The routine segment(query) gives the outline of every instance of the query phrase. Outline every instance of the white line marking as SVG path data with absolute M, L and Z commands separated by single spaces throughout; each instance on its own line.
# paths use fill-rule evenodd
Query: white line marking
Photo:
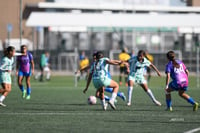
M 185 133 L 194 133 L 198 131 L 200 131 L 200 127 L 198 128 L 197 128 L 184 132 Z

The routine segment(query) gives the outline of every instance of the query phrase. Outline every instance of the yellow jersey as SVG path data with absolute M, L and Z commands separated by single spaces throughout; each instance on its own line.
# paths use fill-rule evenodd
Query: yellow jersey
M 81 59 L 79 66 L 80 64 L 80 69 L 82 69 L 88 66 L 89 66 L 89 60 L 90 59 L 86 58 L 82 60 Z
M 124 61 L 126 61 L 130 59 L 130 55 L 127 53 L 123 52 L 119 54 L 119 60 Z M 121 64 L 120 67 L 124 67 L 124 64 Z
M 152 63 L 154 59 L 152 55 L 148 54 L 146 55 L 148 60 Z

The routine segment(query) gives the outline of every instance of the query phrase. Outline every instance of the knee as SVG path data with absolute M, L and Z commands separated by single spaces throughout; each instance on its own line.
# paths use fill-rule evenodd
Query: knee
M 182 97 L 183 96 L 183 92 L 179 92 L 179 96 Z
M 5 90 L 6 92 L 10 92 L 11 91 L 11 87 L 6 87 Z

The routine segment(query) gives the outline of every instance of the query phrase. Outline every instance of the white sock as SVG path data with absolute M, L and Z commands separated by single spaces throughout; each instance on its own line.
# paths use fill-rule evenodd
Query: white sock
M 105 101 L 105 97 L 102 101 L 101 99 L 101 103 L 103 107 L 104 107 L 104 106 L 106 102 Z
M 46 77 L 46 79 L 50 79 L 51 74 L 48 70 Z
M 153 101 L 157 101 L 156 100 L 151 90 L 149 89 L 148 88 L 147 93 Z
M 0 98 L 0 102 L 3 102 L 5 98 L 5 96 L 3 94 Z
M 110 100 L 111 101 L 113 101 L 114 102 L 116 98 L 117 94 L 118 93 L 113 92 L 111 97 Z
M 128 87 L 128 102 L 131 102 L 132 96 L 133 87 Z

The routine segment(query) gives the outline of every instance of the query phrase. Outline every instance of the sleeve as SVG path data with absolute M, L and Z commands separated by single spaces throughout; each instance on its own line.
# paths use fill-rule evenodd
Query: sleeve
M 0 70 L 7 70 L 6 67 L 8 64 L 6 60 L 4 59 L 6 58 L 3 58 L 1 63 Z
M 165 72 L 166 74 L 171 72 L 170 66 L 171 65 L 167 64 L 165 70 Z
M 33 57 L 31 53 L 29 51 L 28 54 L 30 61 L 33 60 Z
M 187 70 L 187 68 L 183 62 L 181 62 L 183 66 L 183 69 L 186 70 Z

